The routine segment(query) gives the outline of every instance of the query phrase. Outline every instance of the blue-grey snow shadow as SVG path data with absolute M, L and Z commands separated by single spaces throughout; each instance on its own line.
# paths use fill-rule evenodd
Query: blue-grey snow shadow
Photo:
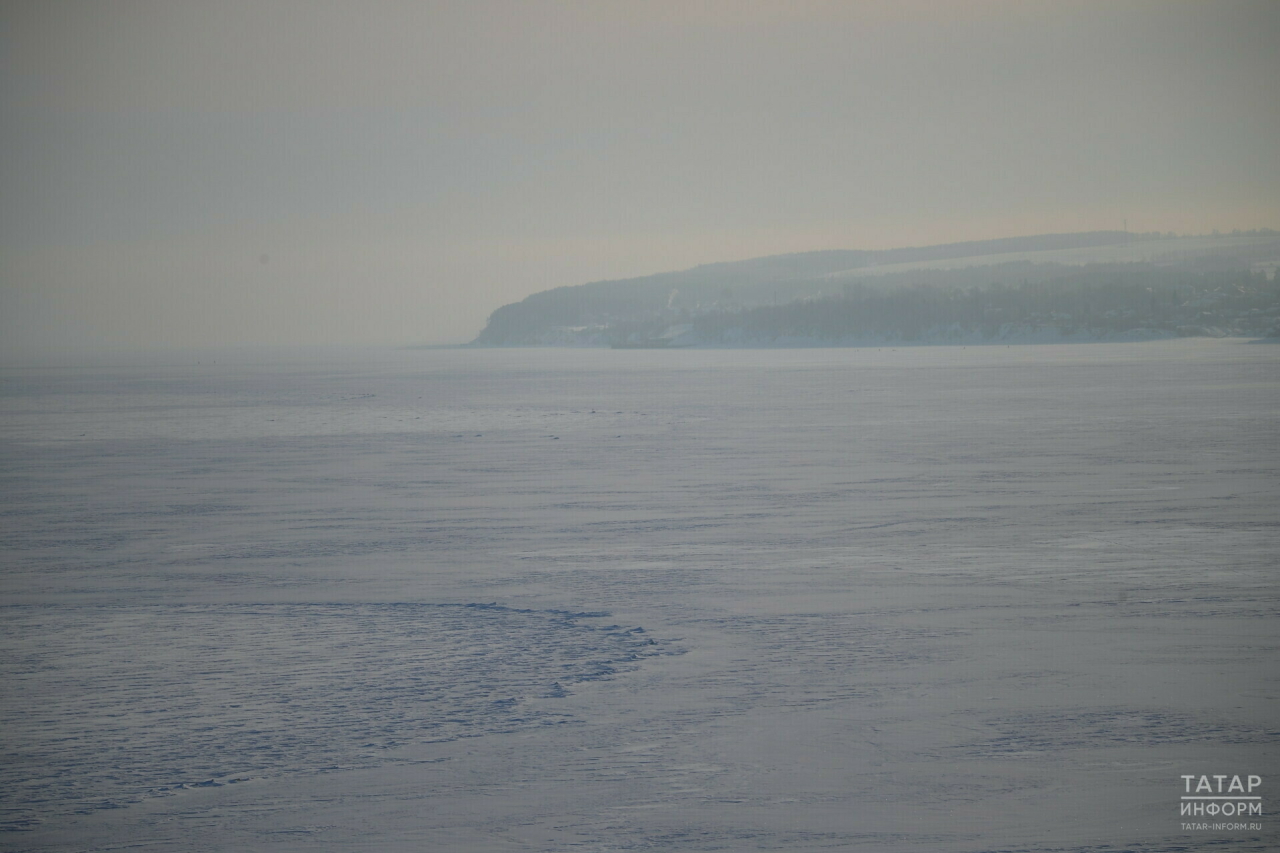
M 0 798 L 25 811 L 8 828 L 23 829 L 38 817 L 108 808 L 186 787 L 227 784 L 253 775 L 312 772 L 374 764 L 388 747 L 568 723 L 573 719 L 549 700 L 565 696 L 574 684 L 634 669 L 642 658 L 671 652 L 640 629 L 597 624 L 610 614 L 518 609 L 491 604 L 245 604 L 161 606 L 149 605 L 108 607 L 18 606 L 4 608 L 4 645 L 12 651 L 0 664 L 7 695 L 0 707 Z

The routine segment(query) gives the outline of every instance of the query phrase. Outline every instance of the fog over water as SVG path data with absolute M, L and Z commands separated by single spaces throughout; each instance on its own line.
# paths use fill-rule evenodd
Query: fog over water
M 1280 4 L 1266 0 L 1020 2 L 375 0 L 20 2 L 0 4 L 0 850 L 499 852 L 824 850 L 1064 853 L 1279 849 L 1280 704 L 1280 274 Z M 1214 775 L 1249 787 L 1213 790 Z
M 4 350 L 260 343 L 424 343 L 470 341 L 496 307 L 552 286 L 655 273 L 705 263 L 816 249 L 876 249 L 1040 233 L 1119 229 L 1187 233 L 1280 226 L 1279 112 L 1274 95 L 1280 10 L 1273 2 L 719 2 L 227 2 L 187 4 L 125 1 L 93 4 L 10 2 L 0 15 L 0 346 Z

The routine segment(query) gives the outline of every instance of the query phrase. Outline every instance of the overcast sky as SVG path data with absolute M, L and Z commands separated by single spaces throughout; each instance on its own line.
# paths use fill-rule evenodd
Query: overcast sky
M 473 338 L 495 307 L 548 287 L 680 269 L 701 263 L 812 249 L 893 247 L 1048 232 L 1122 228 L 1185 232 L 1280 226 L 1280 2 L 695 2 L 483 2 L 64 2 L 0 3 L 0 351 L 33 347 L 328 342 L 459 342 Z

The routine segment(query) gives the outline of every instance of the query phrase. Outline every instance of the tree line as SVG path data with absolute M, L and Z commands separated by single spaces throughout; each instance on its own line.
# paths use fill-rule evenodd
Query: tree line
M 1056 269 L 1054 275 L 1013 283 L 996 281 L 983 285 L 955 286 L 944 282 L 946 277 L 896 286 L 860 281 L 831 296 L 737 309 L 716 309 L 639 324 L 631 333 L 682 320 L 691 325 L 693 336 L 701 343 L 765 343 L 780 338 L 799 337 L 834 343 L 849 338 L 878 336 L 908 341 L 952 333 L 975 332 L 992 339 L 1010 326 L 1056 327 L 1063 335 L 1084 331 L 1102 333 L 1144 328 L 1182 334 L 1269 334 L 1280 322 L 1280 283 L 1260 272 L 1238 269 L 1198 270 L 1137 264 Z

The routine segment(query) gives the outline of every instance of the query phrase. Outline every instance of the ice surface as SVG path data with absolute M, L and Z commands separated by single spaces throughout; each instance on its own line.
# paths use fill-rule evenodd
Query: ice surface
M 4 370 L 0 391 L 0 505 L 3 849 L 65 851 L 141 845 L 168 850 L 1068 850 L 1269 849 L 1278 839 L 1265 813 L 1262 831 L 1183 831 L 1178 806 L 1182 773 L 1250 773 L 1277 780 L 1277 592 L 1280 351 L 1221 339 L 1073 346 L 769 351 L 436 350 L 155 361 Z
M 520 610 L 488 605 L 358 604 L 203 605 L 77 607 L 15 606 L 5 614 L 3 683 L 12 694 L 0 717 L 5 762 L 0 778 L 5 797 L 51 819 L 68 812 L 115 807 L 151 795 L 188 788 L 376 765 L 387 748 L 570 722 L 532 699 L 564 697 L 573 685 L 626 671 L 661 649 L 640 631 L 582 625 L 589 614 Z

